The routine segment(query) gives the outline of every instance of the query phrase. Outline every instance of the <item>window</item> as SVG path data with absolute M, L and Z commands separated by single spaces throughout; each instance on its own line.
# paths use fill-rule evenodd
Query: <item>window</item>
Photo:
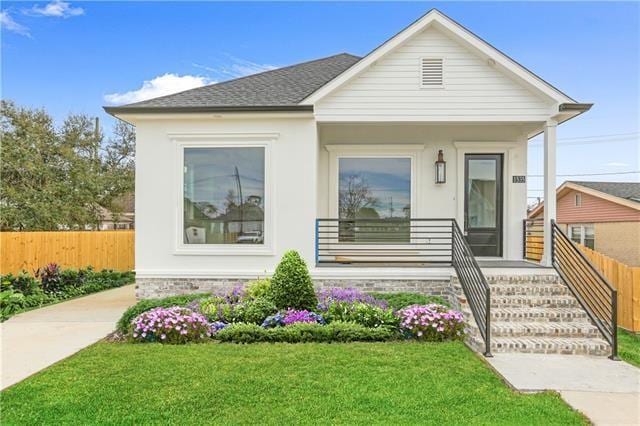
M 443 58 L 422 58 L 420 66 L 421 76 L 421 87 L 426 88 L 432 87 L 439 88 L 443 87 Z
M 378 242 L 380 240 L 389 241 L 409 241 L 409 230 L 406 219 L 411 218 L 411 158 L 339 158 L 339 168 L 338 213 L 340 219 L 354 219 L 354 222 L 344 222 L 340 232 L 340 241 Z
M 582 200 L 581 195 L 580 193 L 576 193 L 575 196 L 575 205 L 576 207 L 580 207 L 582 204 Z
M 183 159 L 183 243 L 187 245 L 206 244 L 238 244 L 263 245 L 265 236 L 265 148 L 260 146 L 235 147 L 222 146 L 218 147 L 184 147 Z
M 595 236 L 594 227 L 592 224 L 586 225 L 579 224 L 581 225 L 569 225 L 569 238 L 576 243 L 581 244 L 593 250 L 595 246 Z

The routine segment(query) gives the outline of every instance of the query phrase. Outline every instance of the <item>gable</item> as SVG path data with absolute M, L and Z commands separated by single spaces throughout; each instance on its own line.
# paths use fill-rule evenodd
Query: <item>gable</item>
M 466 120 L 489 121 L 527 121 L 547 119 L 557 106 L 556 102 L 543 94 L 534 92 L 505 73 L 495 62 L 484 59 L 436 25 L 432 25 L 417 33 L 347 82 L 318 101 L 315 107 L 316 117 L 321 121 L 394 119 L 408 121 L 459 121 Z M 424 58 L 443 60 L 443 87 L 422 87 L 421 63 Z
M 589 223 L 635 221 L 640 221 L 640 211 L 619 204 L 581 191 L 571 190 L 557 200 L 557 219 L 559 223 Z M 576 206 L 575 197 L 578 192 L 581 198 L 580 206 Z

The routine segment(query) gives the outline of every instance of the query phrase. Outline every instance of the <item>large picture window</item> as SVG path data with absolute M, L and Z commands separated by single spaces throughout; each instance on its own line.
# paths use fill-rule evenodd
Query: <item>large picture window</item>
M 242 244 L 263 245 L 265 237 L 265 147 L 185 147 L 183 159 L 183 244 Z
M 341 221 L 340 240 L 366 243 L 405 242 L 409 240 L 409 219 L 411 215 L 411 158 L 386 158 L 341 157 L 338 163 L 338 213 L 340 219 L 353 219 L 353 221 Z

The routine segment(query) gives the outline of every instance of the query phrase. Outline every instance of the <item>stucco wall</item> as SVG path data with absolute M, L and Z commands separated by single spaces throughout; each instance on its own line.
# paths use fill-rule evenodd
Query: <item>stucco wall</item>
M 315 195 L 317 154 L 316 127 L 312 118 L 217 119 L 213 117 L 206 119 L 157 119 L 137 122 L 136 185 L 136 270 L 140 276 L 161 276 L 188 277 L 192 276 L 255 277 L 272 269 L 286 249 L 297 249 L 310 264 L 314 258 L 314 226 L 316 215 L 316 199 Z M 182 134 L 197 134 L 201 141 L 207 139 L 207 135 L 213 135 L 221 141 L 228 135 L 231 141 L 235 135 L 266 134 L 277 134 L 271 148 L 272 163 L 271 168 L 273 214 L 273 250 L 271 254 L 261 255 L 202 255 L 176 254 L 176 247 L 178 215 L 183 213 L 179 197 L 178 178 L 182 166 L 178 164 L 176 144 L 169 135 Z
M 604 254 L 630 266 L 640 266 L 640 222 L 612 222 L 608 223 L 597 223 L 594 225 L 595 231 L 595 250 L 600 253 Z

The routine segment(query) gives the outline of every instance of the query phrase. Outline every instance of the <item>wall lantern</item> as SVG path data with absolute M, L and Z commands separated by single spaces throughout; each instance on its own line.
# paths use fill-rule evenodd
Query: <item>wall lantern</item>
M 446 163 L 443 158 L 443 151 L 439 149 L 438 153 L 438 157 L 435 163 L 435 184 L 442 184 L 446 182 Z

